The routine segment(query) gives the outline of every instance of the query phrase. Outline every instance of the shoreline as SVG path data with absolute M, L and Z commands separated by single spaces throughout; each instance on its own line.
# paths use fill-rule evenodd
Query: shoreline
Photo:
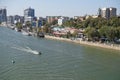
M 120 51 L 120 45 L 117 46 L 113 44 L 111 45 L 110 45 L 103 43 L 104 44 L 97 42 L 90 42 L 79 40 L 73 40 L 65 38 L 57 37 L 46 35 L 45 34 L 45 38 L 57 40 L 69 42 L 80 44 L 85 45 L 97 47 L 109 49 L 118 50 Z
M 100 48 L 109 49 L 116 50 L 120 51 L 120 45 L 112 44 L 108 44 L 96 42 L 91 42 L 79 40 L 74 40 L 65 38 L 52 36 L 46 35 L 45 34 L 45 38 L 56 40 L 63 41 L 70 42 L 78 44 L 91 46 Z

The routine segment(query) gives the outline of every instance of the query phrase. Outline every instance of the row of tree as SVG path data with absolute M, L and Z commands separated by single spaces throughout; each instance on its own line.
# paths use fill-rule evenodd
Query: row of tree
M 68 21 L 64 22 L 64 24 L 62 25 L 70 27 L 81 28 L 85 29 L 84 35 L 86 35 L 89 40 L 93 40 L 94 41 L 104 39 L 106 39 L 110 41 L 115 41 L 119 39 L 120 39 L 120 18 L 116 17 L 111 18 L 108 20 L 104 18 L 98 17 L 99 18 L 95 18 L 89 17 L 89 18 L 83 21 L 82 21 L 78 19 L 71 19 Z
M 115 42 L 116 40 L 120 39 L 120 27 L 112 27 L 108 26 L 104 26 L 99 29 L 97 29 L 93 27 L 87 27 L 84 33 L 85 33 L 85 34 L 88 38 L 89 40 L 96 41 L 103 40 L 103 39 L 111 42 Z
M 103 26 L 111 26 L 116 27 L 120 26 L 120 18 L 116 17 L 113 17 L 108 20 L 104 18 L 98 17 L 99 18 L 95 18 L 89 17 L 89 18 L 83 21 L 82 21 L 79 19 L 71 19 L 63 23 L 63 25 L 69 27 L 82 28 L 86 28 L 90 26 L 90 27 L 101 28 Z

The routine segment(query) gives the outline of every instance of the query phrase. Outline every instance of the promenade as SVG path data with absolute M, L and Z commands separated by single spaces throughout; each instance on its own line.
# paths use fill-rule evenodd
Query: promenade
M 74 40 L 65 38 L 57 37 L 46 35 L 45 34 L 45 38 L 51 39 L 64 41 L 78 43 L 79 44 L 93 46 L 103 48 L 111 49 L 116 50 L 120 50 L 120 45 L 110 44 L 101 43 L 97 42 L 91 42 L 79 40 Z

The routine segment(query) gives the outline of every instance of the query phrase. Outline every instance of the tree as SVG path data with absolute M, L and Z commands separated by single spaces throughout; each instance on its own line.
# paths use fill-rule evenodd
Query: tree
M 32 32 L 33 31 L 32 24 L 30 21 L 27 21 L 25 26 L 28 27 L 30 32 Z
M 120 27 L 117 27 L 116 30 L 116 36 L 119 40 L 120 38 Z
M 49 32 L 49 27 L 48 26 L 44 26 L 43 29 L 44 32 L 47 33 Z
M 78 34 L 78 31 L 75 30 L 73 34 L 71 35 L 75 38 Z
M 105 38 L 106 37 L 107 37 L 109 29 L 109 27 L 108 26 L 104 26 L 99 29 L 100 36 Z
M 42 24 L 43 26 L 46 25 L 47 21 L 46 23 L 46 20 L 42 20 Z
M 18 29 L 22 29 L 22 23 L 18 22 L 17 21 L 16 26 Z
M 89 40 L 98 40 L 100 36 L 98 30 L 92 27 L 89 27 L 85 29 L 85 33 Z
M 109 19 L 109 22 L 110 26 L 116 27 L 120 26 L 120 19 L 116 17 L 113 17 Z
M 56 20 L 55 20 L 50 24 L 55 25 L 59 22 Z
M 71 31 L 67 32 L 67 33 L 66 37 L 69 38 L 72 36 L 70 32 Z
M 27 21 L 26 24 L 27 27 L 31 27 L 32 25 L 30 21 Z

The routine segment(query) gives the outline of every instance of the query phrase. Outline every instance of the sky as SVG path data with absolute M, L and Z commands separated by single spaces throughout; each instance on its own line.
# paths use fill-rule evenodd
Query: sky
M 35 15 L 38 17 L 55 16 L 67 16 L 71 17 L 76 16 L 83 16 L 87 14 L 88 15 L 96 15 L 98 11 L 98 8 L 110 7 L 114 7 L 117 8 L 117 14 L 120 14 L 120 0 L 0 0 L 0 7 L 6 7 L 7 9 L 7 13 L 8 17 L 10 15 L 19 15 L 23 16 L 24 12 L 25 9 L 30 7 L 34 9 L 35 9 Z

